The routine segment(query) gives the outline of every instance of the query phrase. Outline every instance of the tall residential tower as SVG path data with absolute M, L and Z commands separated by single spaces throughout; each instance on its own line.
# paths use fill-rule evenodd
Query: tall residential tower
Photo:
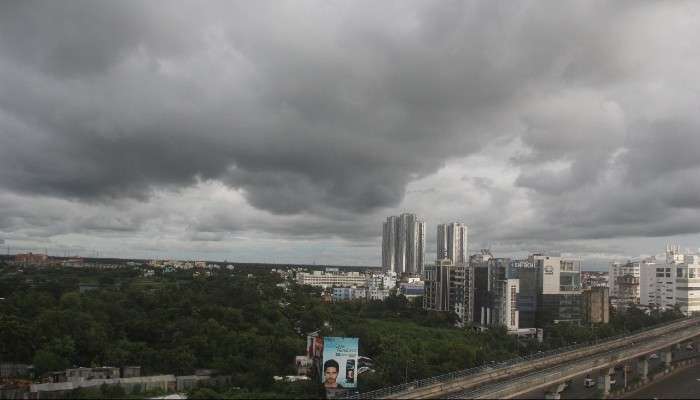
M 467 224 L 456 222 L 437 225 L 437 259 L 449 259 L 455 264 L 465 264 L 468 260 L 466 255 L 468 246 L 467 233 Z
M 413 274 L 419 274 L 423 271 L 425 247 L 425 222 L 421 221 L 416 215 L 405 213 L 398 216 L 392 216 L 387 218 L 383 225 L 382 246 L 382 267 L 387 270 L 395 272 L 398 274 L 406 273 Z

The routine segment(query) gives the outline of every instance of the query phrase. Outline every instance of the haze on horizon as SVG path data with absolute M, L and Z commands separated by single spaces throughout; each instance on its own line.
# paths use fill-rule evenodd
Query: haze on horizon
M 367 265 L 380 265 L 381 222 L 389 215 L 412 211 L 428 222 L 427 261 L 434 259 L 436 224 L 461 220 L 469 225 L 470 251 L 489 246 L 497 256 L 524 255 L 533 250 L 549 250 L 595 262 L 661 252 L 668 241 L 692 248 L 700 247 L 700 79 L 700 2 L 502 1 L 109 1 L 50 1 L 7 1 L 0 3 L 0 239 L 13 248 L 83 251 L 98 249 L 104 256 L 224 259 L 242 261 Z

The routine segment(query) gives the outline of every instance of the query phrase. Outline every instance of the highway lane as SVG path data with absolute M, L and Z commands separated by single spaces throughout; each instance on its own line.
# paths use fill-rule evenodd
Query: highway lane
M 668 340 L 673 340 L 695 334 L 691 331 L 682 331 L 665 332 L 652 339 L 647 337 L 641 342 L 631 341 L 625 346 L 592 356 L 580 358 L 574 362 L 535 371 L 531 373 L 506 379 L 488 386 L 470 390 L 457 391 L 442 397 L 453 398 L 476 398 L 501 397 L 509 391 L 515 391 L 525 389 L 530 385 L 550 389 L 549 385 L 542 385 L 551 380 L 552 384 L 567 376 L 577 377 L 576 368 L 580 368 L 581 373 L 586 374 L 597 375 L 599 369 L 595 365 L 606 365 L 609 357 L 619 358 L 621 363 L 623 359 L 628 359 L 631 354 L 637 353 L 645 348 L 652 352 L 664 347 L 662 343 Z M 622 385 L 621 379 L 617 385 Z M 584 397 L 591 397 L 587 393 Z M 654 369 L 652 364 L 650 372 Z
M 632 394 L 627 398 L 642 399 L 651 399 L 655 398 L 662 399 L 695 399 L 700 398 L 700 368 L 696 367 L 689 368 L 678 372 L 662 380 L 653 383 L 642 390 Z
M 564 391 L 560 394 L 562 399 L 588 399 L 596 395 L 597 386 L 586 388 L 584 385 L 585 378 L 590 377 L 597 383 L 598 374 L 582 374 L 572 379 L 571 385 Z M 621 367 L 615 370 L 615 384 L 611 385 L 611 389 L 622 388 L 624 384 L 624 374 Z M 518 399 L 540 399 L 544 398 L 546 390 L 537 390 L 520 396 L 514 397 Z M 680 350 L 674 348 L 673 353 L 674 359 L 683 358 L 693 354 L 697 351 L 695 350 L 686 350 L 685 343 Z M 663 363 L 660 357 L 649 360 L 649 373 L 652 374 L 662 368 Z M 636 364 L 633 361 L 631 370 L 628 375 L 628 381 L 637 376 Z M 695 396 L 700 398 L 700 392 Z
M 430 378 L 360 394 L 353 398 L 407 398 L 454 397 L 458 398 L 462 395 L 475 394 L 469 392 L 489 392 L 493 388 L 486 388 L 485 382 L 491 382 L 500 388 L 519 378 L 538 380 L 537 375 L 543 376 L 549 370 L 554 372 L 545 378 L 556 382 L 556 377 L 576 376 L 576 367 L 570 368 L 574 363 L 584 371 L 597 372 L 595 365 L 606 365 L 605 359 L 593 360 L 586 365 L 579 365 L 582 359 L 588 359 L 588 356 L 599 355 L 607 357 L 612 349 L 622 350 L 635 343 L 647 347 L 650 352 L 657 350 L 651 342 L 657 342 L 655 339 L 670 335 L 675 336 L 687 336 L 686 330 L 698 328 L 700 318 L 691 318 L 639 331 L 625 337 L 617 337 L 595 344 L 590 343 L 549 352 L 524 358 L 510 360 L 493 366 L 475 368 L 468 370 L 458 371 Z M 537 387 L 544 386 L 547 380 L 538 383 Z M 527 386 L 521 387 L 517 391 L 527 390 Z M 619 353 L 613 357 L 626 357 Z

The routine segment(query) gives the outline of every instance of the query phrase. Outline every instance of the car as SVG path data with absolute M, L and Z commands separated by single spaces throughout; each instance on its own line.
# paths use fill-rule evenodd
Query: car
M 595 386 L 596 386 L 596 384 L 594 380 L 589 377 L 586 377 L 584 380 L 584 387 L 587 388 L 591 388 Z
M 688 345 L 684 348 L 687 350 L 694 350 L 694 348 L 692 344 L 686 344 Z
M 658 359 L 659 357 L 656 353 L 652 353 L 649 357 L 649 359 Z
M 610 385 L 614 385 L 616 384 L 616 380 L 614 375 L 611 375 L 610 378 Z

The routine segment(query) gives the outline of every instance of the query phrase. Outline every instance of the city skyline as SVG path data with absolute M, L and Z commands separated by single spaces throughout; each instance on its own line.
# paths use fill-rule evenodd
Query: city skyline
M 107 257 L 166 258 L 353 265 L 380 265 L 382 226 L 385 216 L 413 212 L 427 222 L 425 262 L 436 259 L 436 223 L 460 220 L 469 226 L 470 252 L 486 247 L 503 256 L 523 255 L 540 249 L 558 251 L 602 268 L 611 260 L 661 253 L 665 242 L 696 248 L 700 243 L 700 149 L 699 84 L 694 72 L 700 67 L 700 4 L 694 2 L 624 3 L 577 2 L 570 4 L 416 1 L 383 4 L 356 2 L 214 2 L 126 2 L 77 2 L 54 3 L 8 2 L 0 4 L 0 242 L 3 248 L 99 253 Z

